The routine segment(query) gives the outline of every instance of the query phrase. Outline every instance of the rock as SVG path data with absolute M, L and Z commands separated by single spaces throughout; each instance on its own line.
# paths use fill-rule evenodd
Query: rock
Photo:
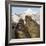
M 15 38 L 19 39 L 17 38 L 39 38 L 40 36 L 40 26 L 36 21 L 32 19 L 31 14 L 30 16 L 26 15 L 25 18 L 25 20 L 23 20 L 21 17 L 18 22 L 19 23 L 14 23 L 11 25 L 15 25 L 11 28 L 14 29 L 15 37 Z M 26 22 L 24 25 L 24 21 Z
M 34 21 L 31 17 L 32 16 L 27 16 L 25 17 L 26 25 L 28 28 L 28 33 L 30 34 L 31 38 L 36 38 L 40 37 L 40 25 Z

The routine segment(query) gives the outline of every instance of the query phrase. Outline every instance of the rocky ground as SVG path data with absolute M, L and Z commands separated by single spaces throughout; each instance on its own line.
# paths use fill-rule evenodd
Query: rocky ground
M 24 20 L 22 19 L 20 19 L 18 23 L 17 22 L 16 27 L 13 23 L 14 26 L 11 28 L 14 29 L 15 33 L 15 38 L 39 38 L 40 36 L 40 25 L 35 21 L 30 17 L 32 16 L 25 16 L 25 20 L 26 24 L 24 24 Z

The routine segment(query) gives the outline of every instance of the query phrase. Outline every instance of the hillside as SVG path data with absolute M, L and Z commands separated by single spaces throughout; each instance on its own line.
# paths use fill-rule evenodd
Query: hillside
M 24 13 L 20 14 L 18 14 L 12 15 L 12 32 L 14 29 L 15 38 L 36 38 L 40 37 L 40 17 L 39 13 L 37 13 L 33 14 L 30 10 L 29 8 L 26 12 L 25 10 Z M 14 28 L 13 29 L 13 27 L 14 27 Z
M 17 24 L 15 28 L 15 24 L 14 26 L 15 32 L 15 38 L 36 38 L 40 37 L 40 26 L 37 22 L 32 19 L 32 17 L 27 15 L 26 17 L 25 15 L 25 21 L 26 23 L 24 25 L 24 21 L 21 17 L 21 19 L 19 19 L 18 23 L 14 23 Z

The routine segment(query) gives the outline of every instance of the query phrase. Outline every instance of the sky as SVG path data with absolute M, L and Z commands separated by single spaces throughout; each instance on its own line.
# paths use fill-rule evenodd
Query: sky
M 18 14 L 23 13 L 24 11 L 28 11 L 27 10 L 33 13 L 40 12 L 40 8 L 36 8 L 30 7 L 12 7 L 12 15 L 15 15 L 15 13 Z M 29 8 L 31 10 L 28 10 Z

